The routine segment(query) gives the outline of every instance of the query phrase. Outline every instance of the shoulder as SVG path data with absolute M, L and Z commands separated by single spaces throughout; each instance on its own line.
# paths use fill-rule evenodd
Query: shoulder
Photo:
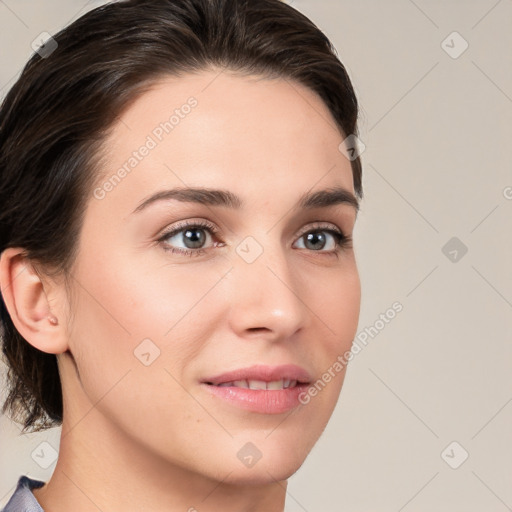
M 32 489 L 36 489 L 42 487 L 45 483 L 45 482 L 33 479 L 24 475 L 19 478 L 15 491 L 5 506 L 0 512 L 44 512 L 32 492 Z

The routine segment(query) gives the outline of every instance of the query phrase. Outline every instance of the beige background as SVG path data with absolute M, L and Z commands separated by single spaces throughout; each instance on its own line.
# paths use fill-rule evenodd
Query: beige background
M 398 300 L 404 309 L 377 333 L 351 362 L 339 404 L 326 431 L 299 472 L 290 479 L 287 512 L 379 511 L 500 512 L 512 509 L 512 202 L 512 29 L 512 0 L 387 0 L 291 0 L 292 4 L 315 21 L 332 39 L 355 84 L 361 105 L 361 138 L 367 149 L 363 152 L 365 197 L 354 238 L 363 287 L 360 333 L 371 326 Z M 91 7 L 105 3 L 80 0 L 0 0 L 0 96 L 4 95 L 32 51 L 31 42 L 43 31 L 53 33 Z M 17 426 L 2 417 L 0 443 L 0 506 L 5 503 L 21 473 L 48 481 L 56 464 L 43 470 L 30 455 L 45 440 L 58 449 L 59 430 L 19 437 Z M 453 236 L 458 245 L 441 250 Z M 464 40 L 470 45 L 459 57 L 452 58 L 464 48 Z M 461 242 L 469 249 L 461 258 Z

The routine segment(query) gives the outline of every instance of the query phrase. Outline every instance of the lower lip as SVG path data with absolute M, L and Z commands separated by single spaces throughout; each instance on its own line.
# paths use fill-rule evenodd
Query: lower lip
M 286 412 L 300 405 L 299 395 L 309 388 L 307 384 L 298 385 L 294 387 L 280 390 L 255 390 L 251 389 L 225 386 L 220 387 L 215 385 L 203 384 L 209 392 L 235 406 L 247 410 L 259 413 L 268 414 L 277 414 Z

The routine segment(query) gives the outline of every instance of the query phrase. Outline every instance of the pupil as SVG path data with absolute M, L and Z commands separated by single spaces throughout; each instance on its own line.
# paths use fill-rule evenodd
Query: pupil
M 315 239 L 316 241 L 320 240 L 321 242 L 322 249 L 325 244 L 325 238 L 324 234 L 320 233 L 309 233 L 307 236 L 307 243 L 313 241 L 313 247 L 314 249 Z
M 187 229 L 184 234 L 188 243 L 189 241 L 192 245 L 193 246 L 188 248 L 196 248 L 201 246 L 204 242 L 204 235 L 201 231 L 200 229 Z

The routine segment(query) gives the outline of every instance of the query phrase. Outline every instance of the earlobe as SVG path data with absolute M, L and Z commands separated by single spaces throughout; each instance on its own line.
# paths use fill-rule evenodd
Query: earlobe
M 14 325 L 23 338 L 34 347 L 44 352 L 58 354 L 66 351 L 68 347 L 66 332 L 63 328 L 64 322 L 60 322 L 55 314 L 51 310 L 48 297 L 49 285 L 43 281 L 32 262 L 25 257 L 23 249 L 19 248 L 8 248 L 1 253 L 0 260 L 0 290 L 5 304 Z

